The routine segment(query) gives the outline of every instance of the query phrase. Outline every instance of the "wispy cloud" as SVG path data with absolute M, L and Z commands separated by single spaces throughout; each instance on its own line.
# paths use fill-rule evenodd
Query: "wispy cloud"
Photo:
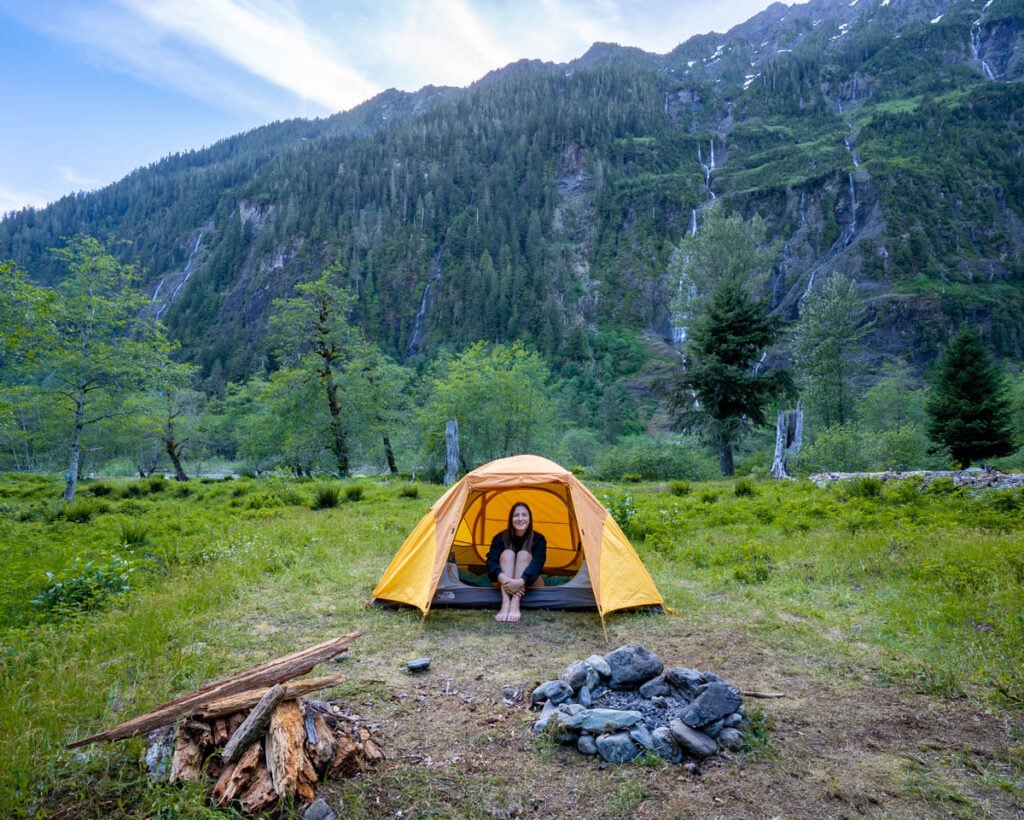
M 299 18 L 276 5 L 244 4 L 230 0 L 121 0 L 123 7 L 150 24 L 164 37 L 178 38 L 188 46 L 208 49 L 212 54 L 237 66 L 254 76 L 332 111 L 350 107 L 376 93 L 380 88 L 340 59 L 327 39 L 313 31 Z

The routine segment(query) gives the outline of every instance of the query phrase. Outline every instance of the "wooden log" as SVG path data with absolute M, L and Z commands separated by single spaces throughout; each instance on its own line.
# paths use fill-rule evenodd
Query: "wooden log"
M 277 683 L 265 693 L 229 740 L 222 750 L 221 756 L 224 763 L 229 764 L 235 761 L 245 749 L 249 747 L 252 742 L 260 738 L 266 731 L 272 712 L 285 696 L 284 687 Z
M 250 745 L 242 754 L 237 761 L 226 766 L 220 777 L 210 792 L 211 797 L 218 806 L 223 806 L 235 799 L 247 788 L 253 777 L 262 758 L 262 749 L 260 743 L 256 742 Z
M 352 739 L 345 735 L 338 735 L 336 739 L 334 755 L 327 772 L 327 778 L 332 779 L 338 779 L 355 775 L 359 770 L 359 747 Z
M 170 782 L 182 781 L 189 782 L 198 782 L 202 777 L 202 764 L 208 750 L 212 748 L 212 734 L 208 725 L 195 721 L 184 721 L 177 726 L 175 734 L 175 745 L 169 778 Z
M 305 719 L 307 726 L 305 747 L 307 755 L 312 763 L 318 775 L 322 776 L 326 773 L 334 758 L 336 743 L 334 733 L 326 718 L 321 714 L 307 708 Z M 312 724 L 313 736 L 311 736 L 308 724 Z
M 237 693 L 238 694 L 202 705 L 194 714 L 204 718 L 212 718 L 243 711 L 252 707 L 266 694 L 268 688 L 259 688 Z M 285 690 L 283 700 L 295 699 L 311 692 L 336 686 L 348 680 L 346 675 L 330 675 L 278 684 Z
M 293 794 L 303 802 L 311 802 L 315 797 L 316 771 L 303 749 L 306 735 L 302 708 L 296 700 L 282 701 L 271 715 L 265 743 L 267 766 L 270 772 L 274 789 L 280 797 L 287 798 Z
M 238 796 L 242 808 L 245 813 L 252 816 L 260 815 L 272 809 L 279 797 L 274 788 L 271 775 L 265 762 L 261 758 L 247 788 Z
M 193 714 L 207 704 L 247 690 L 275 685 L 307 673 L 315 666 L 342 652 L 363 634 L 365 630 L 358 630 L 309 648 L 267 661 L 249 669 L 210 683 L 190 693 L 165 703 L 153 710 L 109 729 L 67 744 L 66 748 L 72 749 L 96 742 L 118 740 L 135 736 L 168 724 L 183 716 Z

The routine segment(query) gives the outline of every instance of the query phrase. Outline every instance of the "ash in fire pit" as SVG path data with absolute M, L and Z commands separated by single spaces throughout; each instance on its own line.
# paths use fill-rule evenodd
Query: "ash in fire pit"
M 739 750 L 745 743 L 743 702 L 738 688 L 727 684 L 714 674 L 677 666 L 666 670 L 660 656 L 642 646 L 626 645 L 602 657 L 597 655 L 570 664 L 558 679 L 545 682 L 532 691 L 531 703 L 542 711 L 533 728 L 537 733 L 552 732 L 562 743 L 575 744 L 583 754 L 596 755 L 611 763 L 626 763 L 648 750 L 673 763 L 681 763 L 688 758 L 704 758 L 718 753 L 721 748 Z

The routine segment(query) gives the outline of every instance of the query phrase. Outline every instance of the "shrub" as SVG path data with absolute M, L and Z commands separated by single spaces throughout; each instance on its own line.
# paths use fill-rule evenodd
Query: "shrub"
M 595 471 L 598 478 L 617 481 L 628 475 L 639 475 L 642 480 L 668 480 L 672 479 L 705 480 L 713 478 L 717 471 L 714 460 L 708 451 L 693 436 L 664 436 L 654 439 L 644 436 L 629 439 L 617 446 L 606 449 L 597 460 Z
M 734 495 L 737 497 L 752 497 L 757 494 L 752 481 L 744 478 L 737 481 L 734 487 Z
M 884 483 L 880 478 L 869 476 L 862 476 L 850 481 L 847 490 L 851 497 L 869 498 L 873 499 L 881 497 Z
M 148 482 L 148 489 L 150 493 L 154 494 L 162 492 L 166 488 L 167 484 L 163 476 L 152 476 Z
M 315 488 L 312 508 L 315 510 L 328 509 L 337 507 L 340 500 L 340 490 L 338 486 L 331 484 L 327 484 Z
M 419 497 L 420 493 L 420 487 L 418 483 L 411 482 L 401 486 L 399 490 L 399 497 L 415 499 Z
M 83 499 L 76 499 L 62 508 L 57 516 L 70 522 L 79 523 L 87 523 L 98 513 L 98 508 L 96 504 L 91 501 Z
M 357 484 L 346 487 L 345 492 L 346 501 L 354 502 L 362 500 L 364 493 L 364 488 L 360 485 Z
M 126 549 L 133 549 L 143 545 L 148 541 L 149 529 L 145 523 L 122 518 L 117 521 L 120 545 Z
M 734 567 L 733 577 L 742 583 L 751 584 L 762 584 L 769 580 L 775 569 L 774 564 L 769 554 L 755 545 L 745 545 L 741 553 L 740 562 Z
M 677 496 L 687 496 L 691 491 L 691 486 L 689 482 L 681 480 L 671 480 L 666 490 L 671 494 Z
M 113 489 L 109 484 L 103 483 L 98 483 L 91 486 L 88 491 L 92 495 L 96 497 L 102 497 L 110 495 L 113 491 Z
M 46 616 L 65 616 L 94 609 L 100 606 L 110 597 L 130 590 L 129 578 L 133 570 L 131 562 L 115 554 L 111 556 L 106 566 L 100 566 L 91 561 L 83 563 L 76 557 L 66 578 L 60 579 L 51 571 L 46 573 L 48 583 L 31 602 Z

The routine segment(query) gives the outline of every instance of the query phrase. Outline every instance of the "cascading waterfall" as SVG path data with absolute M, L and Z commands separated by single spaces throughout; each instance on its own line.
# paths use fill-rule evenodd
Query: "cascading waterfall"
M 970 32 L 970 44 L 972 59 L 979 64 L 986 78 L 991 81 L 995 81 L 996 78 L 989 65 L 980 55 L 981 43 L 981 18 L 972 25 Z
M 691 238 L 696 236 L 697 231 L 698 227 L 697 218 L 697 213 L 695 208 L 691 212 L 690 226 L 689 230 Z
M 413 328 L 403 356 L 406 359 L 418 352 L 419 346 L 423 336 L 423 328 L 429 306 L 429 296 L 433 284 L 441 279 L 441 257 L 446 247 L 443 243 L 436 253 L 433 262 L 430 279 L 424 289 L 419 308 L 414 319 Z
M 202 232 L 200 231 L 196 238 L 195 242 L 191 251 L 182 270 L 183 277 L 164 304 L 158 306 L 155 313 L 155 318 L 159 320 L 173 302 L 182 288 L 189 280 L 193 272 L 194 261 L 200 247 L 202 238 Z M 155 291 L 151 300 L 151 304 L 156 303 L 158 297 L 166 279 L 161 279 Z

